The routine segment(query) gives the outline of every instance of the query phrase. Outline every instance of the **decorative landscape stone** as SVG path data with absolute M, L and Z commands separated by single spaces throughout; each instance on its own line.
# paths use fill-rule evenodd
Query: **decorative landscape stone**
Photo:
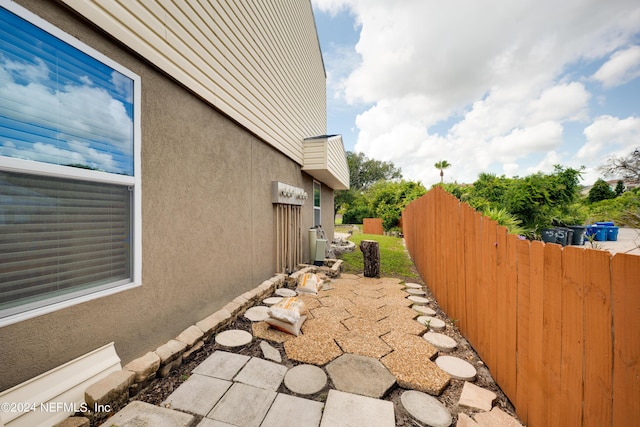
M 286 288 L 280 288 L 275 291 L 275 294 L 281 297 L 293 297 L 297 295 L 297 292 L 294 290 Z
M 458 343 L 452 338 L 446 335 L 434 332 L 428 332 L 422 336 L 426 340 L 441 351 L 448 352 L 456 348 Z
M 255 306 L 250 308 L 244 313 L 244 317 L 249 320 L 253 322 L 263 321 L 269 318 L 268 309 L 270 308 L 267 306 Z
M 249 344 L 252 340 L 252 335 L 246 331 L 240 330 L 228 330 L 222 332 L 215 337 L 215 342 L 220 345 L 227 347 L 236 347 L 243 346 Z
M 477 373 L 476 369 L 468 362 L 459 358 L 451 356 L 440 356 L 435 361 L 438 366 L 454 378 L 469 381 L 475 380 Z
M 115 401 L 119 401 L 128 397 L 128 390 L 137 375 L 133 372 L 128 370 L 123 370 L 110 373 L 104 378 L 91 385 L 85 390 L 84 399 L 88 406 L 93 408 L 96 404 L 101 405 L 109 404 Z
M 282 363 L 282 358 L 280 352 L 266 341 L 260 341 L 260 347 L 262 352 L 265 359 L 271 360 L 278 363 Z
M 315 394 L 324 388 L 327 384 L 327 376 L 324 371 L 324 370 L 316 366 L 307 364 L 302 364 L 292 368 L 285 374 L 284 381 L 285 386 L 291 391 L 298 394 L 307 395 Z
M 424 393 L 412 390 L 407 390 L 401 396 L 401 403 L 405 410 L 413 417 L 417 420 L 431 427 L 447 427 L 451 425 L 452 421 L 452 416 L 446 407 L 435 398 Z
M 419 296 L 424 295 L 426 295 L 426 292 L 420 289 L 406 289 L 405 292 L 411 295 Z
M 431 300 L 427 298 L 419 296 L 414 295 L 410 295 L 412 296 L 407 297 L 408 300 L 417 305 L 425 305 L 431 302 Z
M 231 319 L 231 313 L 224 309 L 222 309 L 217 311 L 211 315 L 200 321 L 195 324 L 203 332 L 205 337 L 209 337 L 213 333 L 219 330 L 223 327 L 226 326 Z
M 283 297 L 277 296 L 279 297 L 269 297 L 263 300 L 263 304 L 270 306 L 278 303 L 283 300 Z
M 377 358 L 367 357 L 351 354 L 343 354 L 326 366 L 326 369 L 336 389 L 342 391 L 377 398 L 381 398 L 396 382 L 395 378 Z
M 469 382 L 465 382 L 463 388 L 458 404 L 462 406 L 485 411 L 490 411 L 493 405 L 493 402 L 498 396 L 493 392 L 477 386 Z
M 422 285 L 415 283 L 405 283 L 404 286 L 408 288 L 417 289 L 422 289 Z
M 134 383 L 142 383 L 154 377 L 156 372 L 160 366 L 160 357 L 154 352 L 149 352 L 143 356 L 128 363 L 123 369 L 134 372 L 135 374 Z
M 414 305 L 413 304 L 412 309 L 417 312 L 427 316 L 435 316 L 436 314 L 435 310 L 431 309 L 431 308 L 424 305 Z

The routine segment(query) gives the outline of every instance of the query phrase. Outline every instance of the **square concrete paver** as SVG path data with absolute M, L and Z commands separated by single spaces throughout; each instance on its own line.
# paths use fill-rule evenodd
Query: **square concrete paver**
M 227 380 L 231 380 L 249 360 L 249 356 L 232 353 L 218 350 L 216 351 L 197 367 L 192 371 L 194 373 Z
M 234 383 L 228 391 L 207 416 L 208 418 L 237 426 L 256 427 L 260 425 L 274 400 L 278 394 L 274 391 L 260 388 L 240 383 Z
M 260 427 L 298 427 L 302 426 L 309 427 L 319 426 L 321 420 L 324 403 L 284 394 L 278 394 L 263 422 Z
M 230 424 L 219 421 L 206 418 L 203 418 L 200 423 L 198 423 L 196 427 L 237 427 Z
M 277 363 L 267 361 L 259 358 L 253 357 L 242 369 L 234 379 L 235 381 L 261 388 L 272 390 L 276 391 L 279 387 L 283 380 L 288 368 Z
M 320 426 L 323 427 L 394 427 L 395 425 L 395 417 L 393 403 L 389 401 L 381 400 L 335 390 L 330 390 L 327 399 Z
M 186 411 L 200 415 L 206 415 L 214 406 L 229 388 L 233 384 L 229 381 L 197 374 L 194 374 L 177 388 L 163 403 L 163 405 L 169 405 L 170 408 Z
M 108 425 L 127 426 L 143 426 L 166 427 L 188 427 L 195 418 L 191 415 L 139 401 L 133 401 L 120 411 L 108 420 Z

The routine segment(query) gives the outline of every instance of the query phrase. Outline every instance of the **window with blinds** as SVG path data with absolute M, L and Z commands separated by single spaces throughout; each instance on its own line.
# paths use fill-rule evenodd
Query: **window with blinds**
M 0 327 L 7 318 L 36 310 L 38 314 L 82 300 L 85 296 L 140 282 L 140 226 L 139 119 L 140 79 L 135 74 L 14 3 L 0 2 Z

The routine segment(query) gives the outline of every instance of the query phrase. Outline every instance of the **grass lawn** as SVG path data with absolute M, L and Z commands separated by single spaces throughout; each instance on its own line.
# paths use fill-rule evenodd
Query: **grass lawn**
M 362 240 L 374 240 L 379 242 L 381 267 L 381 277 L 395 277 L 405 279 L 418 279 L 419 277 L 412 260 L 403 245 L 402 239 L 390 236 L 363 234 L 355 229 L 350 240 L 355 243 L 357 247 L 354 252 L 344 254 L 340 257 L 343 261 L 343 268 L 345 273 L 360 274 L 364 272 L 363 259 L 363 255 L 358 246 Z M 343 232 L 340 227 L 336 227 L 336 231 Z

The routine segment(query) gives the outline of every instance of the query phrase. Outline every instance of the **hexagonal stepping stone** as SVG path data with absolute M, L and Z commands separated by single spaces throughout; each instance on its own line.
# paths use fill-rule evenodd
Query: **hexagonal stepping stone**
M 253 322 L 257 322 L 266 320 L 269 316 L 268 311 L 269 307 L 265 306 L 255 306 L 250 308 L 244 313 L 244 317 L 249 320 Z
M 342 354 L 344 354 L 335 342 L 333 338 L 326 337 L 322 337 L 318 335 L 302 335 L 284 343 L 285 351 L 289 359 L 301 362 L 320 366 L 324 365 Z
M 436 314 L 435 310 L 431 309 L 431 308 L 424 305 L 413 305 L 411 308 L 419 313 L 420 313 L 427 316 L 435 316 Z
M 340 347 L 344 353 L 370 357 L 378 359 L 392 351 L 391 347 L 390 347 L 376 335 L 371 333 L 363 333 L 359 331 L 350 331 L 335 338 L 336 342 Z
M 269 306 L 276 304 L 283 300 L 283 297 L 269 297 L 261 301 L 265 304 Z
M 410 415 L 417 420 L 432 427 L 446 427 L 450 426 L 452 422 L 452 418 L 451 414 L 446 407 L 435 398 L 419 391 L 410 390 L 404 392 L 401 396 L 401 404 Z
M 417 289 L 422 289 L 422 285 L 415 283 L 405 283 L 404 286 L 408 288 Z
M 395 378 L 379 360 L 374 358 L 350 354 L 344 354 L 325 366 L 327 371 L 336 389 L 342 391 L 377 398 L 381 398 L 396 382 Z
M 411 351 L 397 350 L 382 358 L 381 361 L 389 370 L 394 375 L 399 386 L 404 388 L 421 391 L 434 395 L 439 395 L 450 384 L 451 376 L 430 360 L 418 357 Z
M 406 289 L 405 292 L 411 295 L 415 295 L 418 296 L 422 295 L 426 295 L 426 292 L 420 289 Z
M 446 325 L 444 321 L 438 318 L 430 316 L 419 316 L 416 320 L 424 325 L 428 325 L 431 330 L 438 331 L 442 331 L 446 329 Z
M 449 352 L 457 347 L 457 342 L 452 338 L 446 335 L 434 332 L 428 332 L 422 336 L 426 340 L 441 351 Z
M 276 296 L 277 295 L 283 297 L 293 297 L 297 295 L 297 292 L 294 290 L 286 288 L 280 288 L 275 291 Z
M 240 330 L 228 330 L 222 332 L 215 337 L 215 342 L 221 346 L 230 347 L 237 347 L 246 345 L 250 343 L 253 338 L 252 334 L 246 331 Z
M 443 370 L 454 378 L 469 381 L 475 380 L 477 373 L 475 367 L 466 361 L 456 357 L 450 356 L 441 356 L 436 359 L 435 363 Z
M 307 395 L 315 394 L 324 388 L 327 383 L 327 376 L 323 370 L 317 366 L 306 364 L 302 364 L 289 369 L 284 378 L 284 385 L 291 391 L 298 394 Z
M 412 295 L 406 298 L 412 303 L 418 305 L 425 305 L 431 302 L 431 300 L 427 298 L 419 296 Z

